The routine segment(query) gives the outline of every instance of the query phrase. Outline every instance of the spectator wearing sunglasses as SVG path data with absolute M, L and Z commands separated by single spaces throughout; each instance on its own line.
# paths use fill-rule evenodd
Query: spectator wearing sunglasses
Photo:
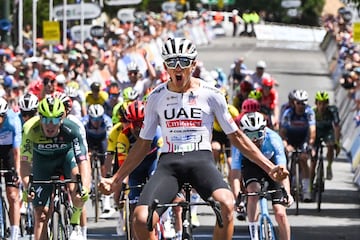
M 285 148 L 288 153 L 294 151 L 294 149 L 300 149 L 303 151 L 300 155 L 300 168 L 302 180 L 303 200 L 304 202 L 308 202 L 312 201 L 311 197 L 310 182 L 310 169 L 308 161 L 310 157 L 310 152 L 314 157 L 315 153 L 314 146 L 316 135 L 316 125 L 315 114 L 311 106 L 308 105 L 308 93 L 303 90 L 296 90 L 293 95 L 294 99 L 294 107 L 286 110 L 282 115 L 279 133 L 283 140 Z
M 211 150 L 211 137 L 215 115 L 223 130 L 228 136 L 232 144 L 239 148 L 247 157 L 258 164 L 275 179 L 281 180 L 289 175 L 285 167 L 276 166 L 265 157 L 237 126 L 227 109 L 226 99 L 221 91 L 200 79 L 192 77 L 192 72 L 196 66 L 197 48 L 190 40 L 183 38 L 169 38 L 164 44 L 161 51 L 165 68 L 169 75 L 169 81 L 161 84 L 153 90 L 147 99 L 143 124 L 139 137 L 130 151 L 125 162 L 112 178 L 103 178 L 100 186 L 103 192 L 108 194 L 121 187 L 123 181 L 143 160 L 151 148 L 151 144 L 156 132 L 157 126 L 161 126 L 162 135 L 165 143 L 162 147 L 157 169 L 143 189 L 136 207 L 134 211 L 133 224 L 137 239 L 149 239 L 151 234 L 146 227 L 148 208 L 155 198 L 164 203 L 168 203 L 173 200 L 185 182 L 189 182 L 204 200 L 212 196 L 215 200 L 220 202 L 224 225 L 222 229 L 216 224 L 214 231 L 213 239 L 231 240 L 234 228 L 233 215 L 235 199 L 229 187 L 216 167 Z M 154 224 L 158 221 L 164 210 L 157 210 L 153 217 Z
M 49 95 L 53 94 L 56 90 L 63 91 L 60 89 L 58 89 L 56 78 L 57 77 L 55 73 L 51 71 L 45 71 L 41 76 L 43 86 L 41 92 L 41 99 L 42 99 L 46 96 L 44 95 Z
M 10 172 L 4 174 L 5 178 L 7 197 L 10 206 L 9 210 L 10 218 L 10 239 L 18 239 L 20 218 L 19 180 L 17 176 L 21 175 L 20 174 L 20 154 L 21 132 L 21 122 L 17 114 L 12 111 L 9 107 L 8 102 L 4 98 L 0 98 L 0 140 L 1 138 L 0 147 L 0 157 L 1 169 L 8 170 L 15 169 L 16 175 Z
M 76 187 L 70 187 L 72 201 L 74 205 L 73 212 L 70 222 L 74 228 L 69 239 L 83 239 L 80 226 L 80 217 L 83 207 L 89 196 L 90 182 L 89 163 L 87 159 L 86 145 L 85 145 L 77 124 L 65 117 L 65 108 L 63 103 L 58 99 L 48 95 L 44 99 L 40 101 L 38 107 L 39 117 L 34 117 L 25 123 L 23 129 L 23 136 L 21 146 L 21 174 L 25 189 L 28 189 L 28 177 L 32 173 L 34 180 L 49 180 L 52 176 L 56 175 L 60 172 L 67 178 L 76 179 L 76 174 L 81 174 L 83 186 L 81 197 L 77 192 Z M 34 239 L 46 239 L 48 235 L 47 229 L 47 220 L 51 211 L 48 210 L 50 205 L 52 185 L 33 185 L 35 193 L 41 191 L 41 194 L 28 194 L 26 199 L 31 199 L 34 206 Z

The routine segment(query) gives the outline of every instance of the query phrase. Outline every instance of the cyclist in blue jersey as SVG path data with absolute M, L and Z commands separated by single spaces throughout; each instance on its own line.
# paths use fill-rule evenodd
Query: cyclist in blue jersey
M 274 164 L 286 167 L 286 157 L 283 144 L 280 136 L 274 131 L 266 127 L 266 121 L 263 115 L 258 112 L 250 112 L 244 114 L 238 123 L 240 128 L 248 136 L 267 158 L 271 160 Z M 280 183 L 274 181 L 257 165 L 244 156 L 237 150 L 238 154 L 236 159 L 233 159 L 232 168 L 233 176 L 241 176 L 240 172 L 242 172 L 244 182 L 247 192 L 257 192 L 261 190 L 261 181 L 264 177 L 269 183 L 268 190 L 280 190 L 281 185 L 284 186 L 288 194 L 289 198 L 288 205 L 293 202 L 290 192 L 290 186 L 289 179 L 286 178 Z M 290 226 L 287 218 L 286 207 L 277 201 L 283 197 L 281 192 L 276 193 L 271 195 L 274 214 L 279 227 L 279 231 L 280 239 L 285 240 L 285 239 L 290 240 Z M 247 212 L 249 223 L 249 228 L 251 240 L 258 240 L 258 214 L 259 210 L 258 205 L 258 196 L 249 196 L 247 202 Z M 233 192 L 236 195 L 240 192 Z
M 37 96 L 31 93 L 27 93 L 23 95 L 22 95 L 19 100 L 20 116 L 19 114 L 22 124 L 37 114 L 38 102 L 39 104 L 38 98 Z
M 110 132 L 113 126 L 111 118 L 105 114 L 105 111 L 103 106 L 99 104 L 91 104 L 88 109 L 88 114 L 81 119 L 85 127 L 88 146 L 89 154 L 95 150 L 99 153 L 104 154 L 107 148 L 107 141 Z M 112 215 L 115 211 L 111 206 L 110 196 L 105 196 L 103 202 L 103 211 L 104 215 L 100 217 L 106 218 Z M 106 178 L 105 156 L 100 156 L 101 166 L 101 175 Z
M 10 170 L 13 168 L 15 169 L 17 176 L 20 172 L 20 155 L 21 133 L 21 122 L 19 118 L 18 114 L 9 109 L 8 103 L 4 98 L 0 98 L 0 168 L 2 170 Z M 20 218 L 20 212 L 19 183 L 19 178 L 10 173 L 5 173 L 6 189 L 6 193 L 9 204 L 10 222 L 11 227 L 10 228 L 10 240 L 18 239 Z
M 300 156 L 300 168 L 302 180 L 303 194 L 303 200 L 307 202 L 311 201 L 310 178 L 310 168 L 308 162 L 310 154 L 314 155 L 314 148 L 316 133 L 316 125 L 315 114 L 312 108 L 307 104 L 308 100 L 308 93 L 303 90 L 298 90 L 294 92 L 294 107 L 286 110 L 283 115 L 281 121 L 280 134 L 287 152 L 291 152 L 297 148 L 302 150 L 302 154 Z

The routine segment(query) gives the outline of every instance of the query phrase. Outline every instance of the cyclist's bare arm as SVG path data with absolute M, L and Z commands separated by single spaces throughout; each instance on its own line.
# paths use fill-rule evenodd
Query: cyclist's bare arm
M 111 179 L 102 179 L 101 185 L 100 187 L 102 191 L 106 194 L 108 194 L 114 191 L 115 190 L 120 188 L 123 181 L 142 161 L 150 150 L 152 140 L 147 140 L 140 138 L 138 138 L 138 139 L 134 145 L 130 150 L 126 160 L 123 165 L 122 165 Z
M 261 153 L 261 152 L 254 144 L 242 131 L 238 130 L 228 135 L 228 136 L 232 144 L 236 147 L 241 151 L 243 155 L 255 163 L 260 167 L 266 172 L 268 173 L 273 180 L 278 181 L 283 179 L 288 176 L 288 171 L 284 168 L 280 166 L 276 166 Z

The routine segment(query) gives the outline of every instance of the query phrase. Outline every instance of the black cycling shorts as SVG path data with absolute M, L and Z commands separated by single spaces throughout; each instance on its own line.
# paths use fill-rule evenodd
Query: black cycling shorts
M 182 185 L 187 182 L 196 190 L 203 199 L 208 199 L 215 190 L 222 188 L 229 189 L 221 174 L 216 167 L 214 161 L 212 151 L 193 151 L 195 152 L 175 153 L 165 153 L 161 154 L 156 171 L 145 186 L 140 196 L 138 205 L 151 205 L 154 199 L 159 199 L 160 204 L 171 203 L 181 189 Z M 160 216 L 167 209 L 158 209 L 157 211 Z
M 0 145 L 0 169 L 3 170 L 10 170 L 15 167 L 14 159 L 13 154 L 13 149 L 12 145 Z M 8 172 L 4 174 L 5 181 L 7 186 L 17 187 L 14 183 L 14 178 L 15 176 L 10 172 Z
M 267 190 L 280 190 L 282 186 L 278 183 L 272 180 L 266 172 L 256 164 L 246 159 L 243 159 L 242 164 L 242 173 L 245 186 L 246 188 L 250 183 L 254 182 L 258 182 L 260 185 L 263 178 L 267 183 L 268 181 L 268 186 Z M 278 204 L 280 199 L 284 196 L 283 195 L 281 191 L 276 192 L 271 194 L 272 204 Z

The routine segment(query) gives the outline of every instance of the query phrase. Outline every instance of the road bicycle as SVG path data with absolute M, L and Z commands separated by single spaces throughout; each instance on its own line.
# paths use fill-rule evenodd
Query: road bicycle
M 22 212 L 20 218 L 20 231 L 21 237 L 24 237 L 26 235 L 28 235 L 30 240 L 32 239 L 32 235 L 34 230 L 34 221 L 33 210 L 33 206 L 31 201 L 27 201 L 29 202 L 25 202 L 21 203 L 25 206 L 25 212 Z
M 2 184 L 0 180 L 0 193 L 1 191 L 0 198 L 0 239 L 7 239 L 10 235 L 10 224 L 9 209 L 7 205 L 6 198 L 3 193 L 5 193 L 4 192 L 2 188 Z M 2 178 L 6 173 L 10 173 L 13 177 L 12 182 L 16 182 L 18 177 L 16 172 L 14 168 L 10 169 L 12 170 L 0 170 L 0 178 Z
M 180 206 L 182 209 L 182 240 L 194 240 L 192 232 L 193 227 L 191 221 L 191 206 L 202 205 L 211 206 L 215 214 L 218 226 L 223 228 L 223 222 L 221 214 L 220 204 L 211 197 L 205 202 L 190 202 L 192 186 L 188 183 L 184 183 L 182 187 L 185 193 L 185 201 L 173 203 L 168 203 L 160 204 L 159 199 L 154 199 L 148 210 L 147 227 L 149 231 L 153 231 L 153 215 L 154 211 L 158 208 L 162 208 L 175 207 Z
M 300 155 L 302 152 L 302 150 L 298 148 L 293 151 L 289 153 L 290 165 L 289 169 L 290 175 L 291 193 L 294 197 L 294 198 L 296 205 L 296 209 L 295 214 L 298 215 L 299 213 L 299 203 L 301 200 L 302 186 L 300 174 Z
M 30 175 L 29 180 L 28 193 L 35 193 L 33 186 L 34 184 L 51 185 L 53 186 L 51 204 L 50 209 L 52 210 L 52 214 L 50 219 L 48 223 L 48 239 L 53 240 L 68 240 L 70 236 L 71 230 L 71 226 L 70 221 L 72 213 L 72 204 L 67 184 L 72 183 L 77 183 L 77 191 L 81 196 L 82 183 L 80 174 L 77 174 L 75 181 L 71 179 L 63 179 L 62 176 L 51 176 L 50 180 L 34 180 L 32 175 Z
M 316 147 L 317 158 L 316 162 L 315 171 L 315 175 L 313 181 L 313 190 L 312 188 L 313 195 L 315 200 L 316 198 L 317 206 L 317 211 L 320 212 L 321 210 L 322 194 L 324 191 L 325 186 L 324 171 L 324 164 L 323 149 L 325 146 L 322 138 L 319 143 Z
M 90 160 L 91 162 L 91 170 L 92 178 L 91 191 L 90 198 L 91 198 L 95 213 L 95 222 L 98 222 L 100 213 L 101 205 L 101 193 L 98 188 L 99 185 L 101 180 L 101 162 L 100 158 L 105 157 L 105 153 L 98 153 L 96 150 L 91 152 Z
M 288 196 L 286 191 L 284 187 L 282 185 L 281 189 L 273 190 L 267 190 L 267 182 L 263 179 L 261 182 L 261 189 L 259 192 L 255 192 L 241 193 L 241 195 L 245 197 L 252 196 L 258 196 L 259 198 L 258 202 L 259 202 L 260 207 L 259 220 L 259 239 L 262 240 L 274 240 L 278 239 L 277 236 L 274 226 L 274 225 L 271 219 L 268 207 L 268 200 L 267 198 L 272 194 L 274 194 L 280 191 L 281 192 L 283 197 L 279 199 L 273 199 L 273 201 L 276 201 L 282 204 L 286 205 L 288 201 Z
M 131 221 L 130 219 L 132 215 L 130 207 L 130 201 L 128 195 L 128 194 L 131 189 L 140 188 L 141 188 L 145 185 L 143 184 L 138 184 L 140 185 L 130 186 L 124 187 L 121 191 L 119 199 L 119 211 L 123 211 L 122 214 L 123 220 L 125 224 L 124 225 L 124 229 L 123 229 L 126 235 L 126 240 L 132 240 L 131 225 Z

